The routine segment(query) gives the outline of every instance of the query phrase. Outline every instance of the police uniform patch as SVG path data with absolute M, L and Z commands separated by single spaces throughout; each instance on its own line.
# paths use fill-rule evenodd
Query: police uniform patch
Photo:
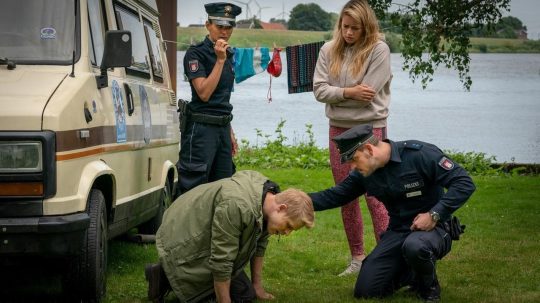
M 452 170 L 450 169 L 454 168 L 454 164 L 451 160 L 444 156 L 443 156 L 438 163 L 443 169 L 448 170 Z
M 197 72 L 199 69 L 199 64 L 198 60 L 190 60 L 189 62 L 189 66 L 190 72 Z

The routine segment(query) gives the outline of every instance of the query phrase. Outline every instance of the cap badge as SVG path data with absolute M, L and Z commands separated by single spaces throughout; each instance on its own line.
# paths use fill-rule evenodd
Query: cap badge
M 224 7 L 224 12 L 225 16 L 229 16 L 232 12 L 232 6 L 228 5 Z

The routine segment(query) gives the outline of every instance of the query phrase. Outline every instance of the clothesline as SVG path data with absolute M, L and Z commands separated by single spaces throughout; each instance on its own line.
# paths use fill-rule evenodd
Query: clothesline
M 308 92 L 313 91 L 313 77 L 320 48 L 325 44 L 323 40 L 318 42 L 289 46 L 285 47 L 287 64 L 288 94 Z M 235 83 L 240 83 L 251 77 L 263 72 L 266 70 L 270 75 L 270 82 L 267 97 L 270 102 L 272 100 L 271 93 L 271 82 L 272 76 L 276 77 L 280 76 L 282 65 L 279 53 L 283 48 L 274 47 L 274 52 L 272 58 L 270 56 L 270 51 L 268 47 L 259 47 L 257 43 L 256 48 L 235 48 L 233 60 L 235 72 Z M 183 45 L 187 43 L 177 42 Z

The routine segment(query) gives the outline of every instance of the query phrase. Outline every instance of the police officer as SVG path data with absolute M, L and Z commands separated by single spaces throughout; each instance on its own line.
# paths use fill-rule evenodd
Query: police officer
M 185 114 L 187 121 L 181 135 L 181 143 L 180 158 L 177 166 L 180 177 L 179 186 L 180 193 L 184 193 L 197 185 L 229 177 L 233 174 L 231 128 L 230 123 L 233 117 L 230 99 L 234 81 L 234 65 L 232 60 L 233 54 L 228 43 L 235 25 L 235 17 L 241 13 L 241 8 L 233 4 L 220 2 L 205 4 L 205 9 L 208 15 L 206 26 L 208 33 L 204 41 L 189 48 L 184 56 L 184 68 L 185 74 L 189 80 L 192 93 L 192 99 L 188 106 Z
M 359 125 L 333 138 L 340 152 L 341 161 L 350 163 L 352 171 L 344 181 L 334 187 L 310 195 L 313 201 L 315 210 L 323 210 L 342 206 L 360 195 L 368 192 L 384 203 L 390 218 L 388 229 L 381 236 L 381 240 L 364 261 L 355 285 L 354 296 L 360 298 L 383 297 L 391 294 L 403 286 L 409 285 L 422 300 L 433 302 L 440 300 L 440 289 L 434 264 L 451 250 L 452 241 L 445 227 L 452 213 L 464 204 L 475 190 L 475 186 L 466 171 L 448 157 L 438 148 L 431 144 L 414 140 L 395 142 L 388 140 L 379 141 L 373 134 L 371 125 Z

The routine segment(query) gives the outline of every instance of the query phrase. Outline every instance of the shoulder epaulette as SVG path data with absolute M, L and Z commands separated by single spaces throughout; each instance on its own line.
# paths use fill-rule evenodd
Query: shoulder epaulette
M 405 148 L 415 150 L 420 150 L 423 146 L 424 145 L 416 142 L 412 142 L 406 141 L 407 142 L 403 142 L 404 149 Z
M 194 44 L 192 44 L 188 47 L 191 48 L 198 47 L 202 45 L 203 45 L 204 41 L 201 41 L 201 42 Z

